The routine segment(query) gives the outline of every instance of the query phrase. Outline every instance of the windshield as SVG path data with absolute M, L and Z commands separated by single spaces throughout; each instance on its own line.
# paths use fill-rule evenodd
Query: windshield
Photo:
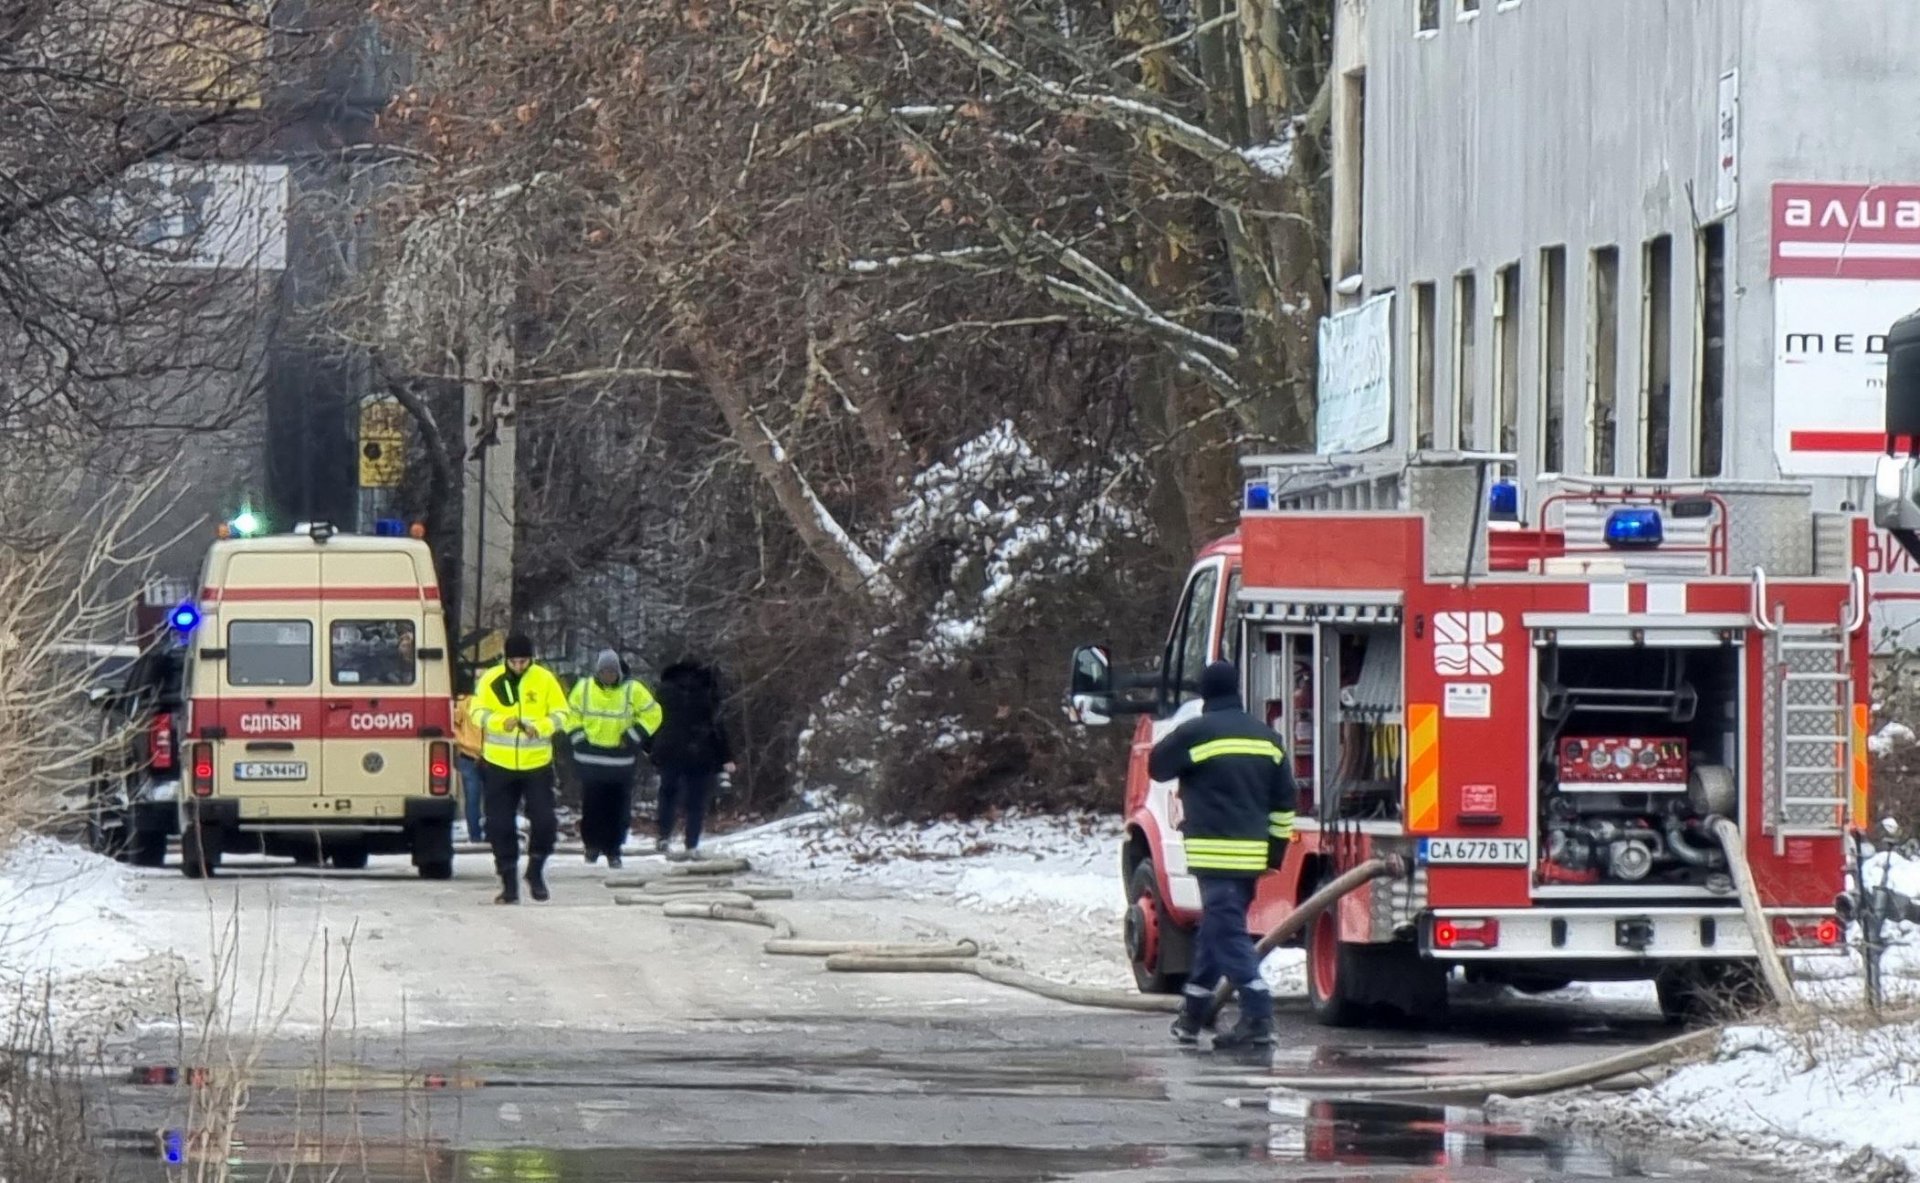
M 332 682 L 336 685 L 410 686 L 414 684 L 417 672 L 415 623 L 407 620 L 386 619 L 382 620 L 340 620 L 331 625 L 330 665 Z
M 236 621 L 229 626 L 227 665 L 229 684 L 235 686 L 306 686 L 313 682 L 312 625 L 305 621 Z

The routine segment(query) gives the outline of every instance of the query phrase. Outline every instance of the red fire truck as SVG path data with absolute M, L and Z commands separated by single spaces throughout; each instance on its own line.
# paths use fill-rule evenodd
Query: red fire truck
M 1816 510 L 1808 486 L 1778 482 L 1542 481 L 1529 508 L 1498 472 L 1509 457 L 1425 453 L 1390 464 L 1311 457 L 1250 458 L 1239 531 L 1204 548 L 1191 570 L 1156 673 L 1118 686 L 1107 650 L 1093 645 L 1075 652 L 1069 711 L 1086 723 L 1138 713 L 1126 789 L 1126 942 L 1142 991 L 1177 991 L 1187 968 L 1201 898 L 1182 851 L 1176 785 L 1149 781 L 1146 758 L 1153 742 L 1201 709 L 1194 692 L 1201 667 L 1220 657 L 1239 663 L 1246 700 L 1283 738 L 1302 796 L 1298 835 L 1282 867 L 1262 878 L 1249 927 L 1268 932 L 1320 885 L 1368 858 L 1398 853 L 1414 871 L 1355 891 L 1306 927 L 1308 996 L 1320 1021 L 1348 1025 L 1386 1008 L 1419 1018 L 1443 1009 L 1451 971 L 1536 992 L 1577 980 L 1652 979 L 1669 1014 L 1691 1013 L 1706 998 L 1755 988 L 1757 947 L 1713 819 L 1734 821 L 1773 941 L 1787 956 L 1839 949 L 1844 829 L 1866 809 L 1869 685 L 1865 518 Z

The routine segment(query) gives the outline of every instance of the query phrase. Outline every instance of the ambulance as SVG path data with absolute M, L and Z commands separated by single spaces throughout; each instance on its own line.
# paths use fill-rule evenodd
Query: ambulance
M 451 878 L 456 809 L 450 668 L 444 618 L 432 557 L 420 529 L 382 522 L 375 536 L 348 535 L 325 523 L 310 523 L 283 535 L 222 539 L 209 548 L 196 603 L 176 609 L 174 625 L 187 628 L 185 751 L 186 789 L 179 802 L 183 870 L 193 879 L 213 874 L 227 853 L 263 853 L 343 869 L 364 868 L 370 855 L 407 852 L 422 879 Z

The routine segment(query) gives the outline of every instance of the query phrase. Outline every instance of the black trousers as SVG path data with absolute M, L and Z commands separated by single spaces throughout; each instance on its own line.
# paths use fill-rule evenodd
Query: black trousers
M 690 850 L 697 847 L 701 836 L 707 803 L 717 778 L 715 773 L 662 767 L 660 771 L 658 820 L 660 837 L 664 842 L 671 839 L 681 812 L 685 815 L 686 848 Z
M 632 808 L 633 765 L 619 766 L 599 765 L 575 759 L 582 792 L 581 839 L 588 851 L 617 854 L 624 846 L 630 828 Z
M 528 853 L 531 859 L 544 859 L 552 855 L 557 834 L 554 770 L 551 766 L 518 772 L 486 763 L 483 768 L 486 834 L 492 849 L 497 870 L 506 876 L 514 873 L 519 862 L 520 846 L 516 814 L 524 810 L 530 826 Z

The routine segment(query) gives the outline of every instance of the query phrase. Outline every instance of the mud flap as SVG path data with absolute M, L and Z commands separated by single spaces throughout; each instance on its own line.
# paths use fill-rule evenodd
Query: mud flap
M 1443 1017 L 1447 1008 L 1449 970 L 1444 964 L 1420 956 L 1418 949 L 1410 943 L 1349 946 L 1355 970 L 1344 986 L 1349 998 L 1358 1005 L 1392 1010 L 1412 1021 L 1434 1020 Z

